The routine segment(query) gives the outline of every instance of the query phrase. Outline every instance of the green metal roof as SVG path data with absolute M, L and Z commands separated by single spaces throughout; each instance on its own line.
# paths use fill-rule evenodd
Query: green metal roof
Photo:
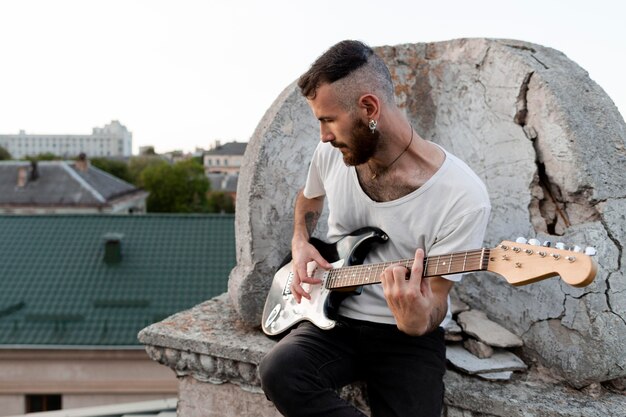
M 53 216 L 0 216 L 0 347 L 19 346 L 75 347 L 80 346 L 139 346 L 136 336 L 141 329 L 174 313 L 186 309 L 226 291 L 228 276 L 235 263 L 234 215 L 152 215 L 132 216 L 110 215 L 57 215 Z M 121 248 L 121 259 L 116 256 Z

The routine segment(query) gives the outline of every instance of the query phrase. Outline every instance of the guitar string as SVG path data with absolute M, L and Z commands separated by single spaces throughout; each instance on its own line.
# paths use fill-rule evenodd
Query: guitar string
M 433 275 L 473 271 L 487 269 L 485 260 L 489 258 L 490 249 L 480 249 L 466 252 L 459 252 L 451 254 L 426 257 L 424 260 L 424 270 L 427 274 L 430 270 Z M 374 264 L 356 265 L 343 267 L 329 271 L 329 279 L 327 283 L 327 288 L 339 287 L 347 285 L 363 283 L 361 277 L 371 275 L 372 270 L 379 275 L 386 267 L 396 264 L 399 264 L 409 268 L 415 259 L 404 259 L 402 260 Z M 338 286 L 336 281 L 341 281 Z M 377 278 L 376 282 L 380 282 Z

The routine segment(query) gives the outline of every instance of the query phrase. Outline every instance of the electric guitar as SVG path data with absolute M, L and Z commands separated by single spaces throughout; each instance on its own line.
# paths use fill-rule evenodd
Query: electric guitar
M 389 238 L 382 230 L 375 228 L 362 228 L 332 244 L 313 238 L 311 242 L 325 259 L 333 264 L 333 269 L 325 270 L 317 267 L 312 276 L 321 280 L 321 284 L 303 286 L 312 295 L 310 300 L 303 298 L 298 305 L 290 290 L 293 275 L 291 262 L 284 264 L 275 275 L 266 300 L 262 317 L 262 330 L 269 336 L 279 335 L 303 320 L 308 320 L 321 329 L 332 329 L 336 323 L 334 319 L 338 304 L 349 294 L 359 293 L 363 285 L 380 283 L 380 275 L 389 266 L 399 264 L 410 269 L 414 260 L 410 259 L 373 264 L 361 264 L 372 246 L 386 242 Z M 501 275 L 512 285 L 521 286 L 559 275 L 564 282 L 575 287 L 588 286 L 595 278 L 597 267 L 591 256 L 595 255 L 595 249 L 587 248 L 584 254 L 578 246 L 570 250 L 559 242 L 554 249 L 547 243 L 542 246 L 533 238 L 528 243 L 521 238 L 516 242 L 504 241 L 494 248 L 485 248 L 424 258 L 423 278 L 476 271 L 489 271 Z

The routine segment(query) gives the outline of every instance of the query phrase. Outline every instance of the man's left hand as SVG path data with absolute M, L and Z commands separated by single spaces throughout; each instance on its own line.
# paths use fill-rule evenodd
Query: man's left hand
M 398 329 L 410 335 L 423 335 L 437 328 L 446 316 L 448 306 L 447 302 L 448 294 L 454 282 L 441 277 L 432 277 L 424 279 L 422 276 L 423 272 L 424 251 L 417 248 L 414 262 L 410 271 L 405 267 L 398 265 L 393 265 L 384 270 L 380 278 L 388 305 L 396 320 Z

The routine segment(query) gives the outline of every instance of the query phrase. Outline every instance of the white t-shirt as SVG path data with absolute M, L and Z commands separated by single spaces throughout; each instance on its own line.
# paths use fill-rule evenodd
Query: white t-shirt
M 490 204 L 486 187 L 474 172 L 462 161 L 444 150 L 446 158 L 439 170 L 422 186 L 408 195 L 389 202 L 375 202 L 360 187 L 355 167 L 346 167 L 341 153 L 330 145 L 320 142 L 313 155 L 303 195 L 308 198 L 325 196 L 329 209 L 327 241 L 333 242 L 362 227 L 379 227 L 389 236 L 389 242 L 373 247 L 363 263 L 376 263 L 413 258 L 417 248 L 422 248 L 428 257 L 481 248 L 490 212 Z M 381 323 L 395 324 L 395 320 L 384 298 L 382 284 L 365 285 L 360 295 L 348 296 L 341 304 L 339 314 L 350 318 Z M 449 275 L 445 277 L 457 282 L 462 275 Z M 451 317 L 450 310 L 441 325 L 445 326 Z

